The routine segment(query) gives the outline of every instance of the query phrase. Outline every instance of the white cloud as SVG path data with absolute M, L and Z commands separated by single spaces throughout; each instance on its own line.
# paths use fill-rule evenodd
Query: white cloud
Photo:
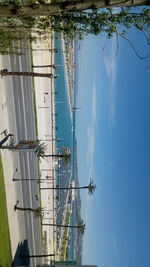
M 105 67 L 106 71 L 106 73 L 109 79 L 108 104 L 108 117 L 109 123 L 111 128 L 115 126 L 115 115 L 116 97 L 117 93 L 116 86 L 117 66 L 117 56 L 114 55 L 116 55 L 117 43 L 116 43 L 117 41 L 115 37 L 111 39 L 113 40 L 112 41 L 110 51 L 110 57 L 105 57 L 104 60 Z
M 89 169 L 89 175 L 90 177 L 92 173 L 93 159 L 94 154 L 95 142 L 93 127 L 88 126 L 87 132 L 88 140 L 87 155 L 87 162 Z
M 96 94 L 96 87 L 94 82 L 93 89 L 92 104 L 92 116 L 95 124 L 96 122 L 96 109 L 97 111 L 96 104 L 97 99 Z
M 92 108 L 91 117 L 91 121 L 87 128 L 87 136 L 88 140 L 87 149 L 87 162 L 89 170 L 89 177 L 91 177 L 93 168 L 93 161 L 95 146 L 95 128 L 97 116 L 96 100 L 97 102 L 96 89 L 95 82 L 93 83 L 92 98 Z

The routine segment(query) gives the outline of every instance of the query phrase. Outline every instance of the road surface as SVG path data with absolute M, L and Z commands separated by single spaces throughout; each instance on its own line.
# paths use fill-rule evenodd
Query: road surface
M 6 99 L 7 99 L 8 113 L 9 122 L 11 133 L 15 134 L 15 140 L 16 144 L 19 140 L 35 140 L 36 137 L 35 132 L 35 128 L 33 96 L 33 85 L 32 78 L 28 77 L 19 77 L 15 76 L 13 77 L 4 77 L 5 81 Z M 41 254 L 41 225 L 40 218 L 35 216 L 35 214 L 20 211 L 16 211 L 18 215 L 21 239 L 20 242 L 24 243 L 23 242 L 27 240 L 30 255 Z M 14 178 L 36 178 L 38 174 L 37 173 L 37 159 L 35 153 L 31 152 L 10 152 L 13 158 L 14 174 Z M 36 200 L 35 195 L 39 193 L 39 186 L 36 181 L 21 181 L 23 182 L 14 182 L 15 184 L 16 198 L 19 202 L 18 206 L 24 207 L 37 208 L 40 203 Z M 27 71 L 31 70 L 31 63 L 29 55 L 27 50 L 27 55 L 17 56 L 18 55 L 5 56 L 3 61 L 5 64 L 4 68 L 6 68 L 11 71 Z M 30 266 L 35 266 L 41 263 L 41 258 L 30 258 Z M 24 212 L 24 220 L 22 214 Z M 17 167 L 17 171 L 15 171 Z

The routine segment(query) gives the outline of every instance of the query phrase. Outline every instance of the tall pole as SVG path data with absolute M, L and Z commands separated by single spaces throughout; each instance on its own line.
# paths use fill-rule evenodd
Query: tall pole
M 20 257 L 31 258 L 44 257 L 56 256 L 54 255 L 56 254 L 50 254 L 36 255 L 30 255 L 20 254 Z
M 23 179 L 19 178 L 14 178 L 13 176 L 13 181 L 35 181 L 39 182 L 44 181 L 50 181 L 55 179 L 52 175 L 50 176 L 47 175 L 45 179 L 40 178 L 42 179 L 38 178 L 21 178 Z
M 44 181 L 48 181 L 46 179 L 42 179 L 32 178 L 25 178 L 23 179 L 19 178 L 21 179 L 17 178 L 13 178 L 13 181 L 35 181 L 39 182 Z

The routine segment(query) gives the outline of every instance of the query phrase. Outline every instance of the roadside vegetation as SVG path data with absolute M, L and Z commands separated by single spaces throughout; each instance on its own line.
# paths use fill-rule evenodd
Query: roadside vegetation
M 4 179 L 2 162 L 1 155 L 0 156 L 0 210 L 1 214 L 0 219 L 0 266 L 3 267 L 7 267 L 11 266 L 12 259 L 10 241 L 9 231 L 8 220 L 7 212 L 6 199 L 5 192 Z
M 68 259 L 68 248 L 69 234 L 69 230 L 70 232 L 69 228 L 65 228 L 64 231 L 63 236 L 63 240 L 61 250 L 61 256 L 60 260 L 63 261 Z M 71 213 L 70 214 L 70 209 L 68 208 L 67 210 L 65 222 L 66 225 L 69 225 Z

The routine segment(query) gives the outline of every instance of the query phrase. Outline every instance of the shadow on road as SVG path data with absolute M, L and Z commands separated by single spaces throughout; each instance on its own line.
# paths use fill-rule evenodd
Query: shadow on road
M 22 241 L 24 242 L 19 243 L 17 248 L 15 256 L 12 263 L 11 267 L 20 266 L 29 266 L 30 262 L 30 259 L 27 257 L 29 256 L 28 241 L 26 240 Z

